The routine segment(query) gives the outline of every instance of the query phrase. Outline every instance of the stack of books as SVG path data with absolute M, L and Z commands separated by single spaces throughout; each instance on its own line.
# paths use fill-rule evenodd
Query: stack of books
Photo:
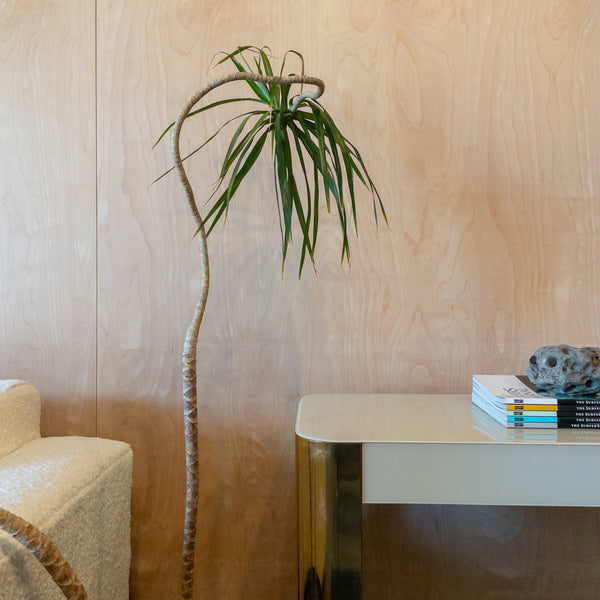
M 504 375 L 473 375 L 472 402 L 506 428 L 591 428 L 600 429 L 600 395 L 572 397 L 568 396 L 550 396 L 539 391 L 526 376 Z
M 472 403 L 472 423 L 475 430 L 492 440 L 498 442 L 534 442 L 538 443 L 555 442 L 559 441 L 559 433 L 564 432 L 564 429 L 552 428 L 546 428 L 509 427 L 500 424 L 477 406 Z M 576 432 L 580 435 L 588 436 L 593 434 L 595 442 L 600 442 L 600 429 L 579 429 L 570 431 L 569 433 Z

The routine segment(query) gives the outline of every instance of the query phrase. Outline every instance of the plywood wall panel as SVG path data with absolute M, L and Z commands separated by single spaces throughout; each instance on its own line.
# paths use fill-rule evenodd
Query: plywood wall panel
M 138 466 L 134 478 L 134 556 L 133 597 L 156 598 L 176 594 L 179 587 L 181 528 L 183 512 L 183 459 L 179 365 L 183 337 L 198 288 L 197 255 L 191 224 L 179 190 L 168 180 L 148 189 L 148 185 L 168 164 L 167 152 L 150 153 L 151 144 L 179 110 L 181 103 L 208 79 L 207 68 L 219 45 L 207 52 L 199 32 L 208 19 L 227 19 L 227 7 L 158 4 L 150 12 L 144 3 L 131 3 L 122 11 L 115 5 L 99 14 L 99 90 L 99 124 L 100 146 L 114 149 L 100 157 L 100 322 L 99 432 L 131 441 Z M 281 464 L 281 456 L 290 456 L 289 449 L 279 450 L 289 437 L 273 433 L 294 421 L 290 410 L 283 419 L 271 394 L 242 403 L 249 394 L 235 394 L 217 383 L 227 369 L 243 388 L 250 385 L 242 374 L 249 367 L 225 338 L 238 337 L 238 316 L 231 326 L 216 318 L 213 301 L 207 328 L 218 336 L 201 341 L 200 358 L 205 365 L 199 379 L 207 384 L 208 393 L 201 393 L 203 427 L 202 506 L 200 529 L 198 583 L 206 596 L 235 598 L 247 590 L 260 597 L 265 589 L 292 590 L 295 584 L 295 535 L 293 465 Z M 216 298 L 238 313 L 242 295 L 229 288 Z M 239 254 L 243 247 L 232 248 L 234 280 L 246 257 Z M 257 335 L 241 333 L 247 351 L 256 354 Z M 257 369 L 263 368 L 273 353 L 264 342 L 265 354 L 257 353 Z M 213 179 L 214 159 L 205 167 L 200 163 L 200 172 Z M 240 577 L 222 577 L 222 566 L 239 571 Z M 264 546 L 264 552 L 247 555 L 247 544 Z M 279 525 L 276 530 L 266 526 L 274 517 Z M 250 299 L 246 306 L 249 313 L 257 302 Z M 280 285 L 279 268 L 274 268 L 275 281 Z M 272 488 L 283 477 L 282 490 Z M 272 560 L 279 563 L 273 578 Z M 156 45 L 157 34 L 164 43 Z M 276 252 L 278 239 L 272 236 Z
M 42 433 L 96 435 L 95 393 L 96 331 L 96 231 L 94 3 L 89 1 L 45 3 L 26 1 L 0 3 L 0 124 L 2 143 L 0 150 L 0 377 L 26 379 L 38 387 L 43 400 Z

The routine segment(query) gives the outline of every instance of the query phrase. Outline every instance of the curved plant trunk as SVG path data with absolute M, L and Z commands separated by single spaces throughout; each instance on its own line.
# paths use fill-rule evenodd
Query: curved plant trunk
M 5 509 L 0 508 L 0 529 L 5 531 L 19 542 L 34 555 L 49 573 L 66 598 L 70 600 L 87 600 L 88 596 L 83 586 L 79 581 L 72 568 L 49 538 L 32 524 Z
M 172 135 L 172 151 L 175 167 L 185 191 L 188 204 L 197 226 L 200 245 L 201 271 L 201 291 L 192 320 L 188 328 L 184 344 L 182 370 L 186 464 L 186 500 L 183 547 L 183 565 L 182 598 L 188 600 L 193 598 L 196 532 L 199 478 L 197 402 L 196 355 L 199 330 L 205 309 L 210 280 L 206 233 L 203 220 L 199 213 L 191 186 L 183 166 L 179 147 L 180 134 L 183 123 L 194 105 L 210 91 L 226 83 L 240 80 L 282 85 L 293 84 L 306 84 L 318 86 L 318 90 L 312 93 L 303 93 L 298 96 L 291 108 L 292 112 L 304 98 L 319 98 L 324 90 L 324 84 L 320 79 L 304 76 L 269 77 L 249 72 L 238 72 L 212 82 L 188 100 L 175 124 Z

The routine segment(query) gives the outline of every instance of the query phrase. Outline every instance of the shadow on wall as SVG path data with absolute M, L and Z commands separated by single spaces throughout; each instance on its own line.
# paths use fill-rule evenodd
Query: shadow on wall
M 365 597 L 381 600 L 463 600 L 467 598 L 501 598 L 505 600 L 563 600 L 568 597 L 583 600 L 596 600 L 600 586 L 600 572 L 597 567 L 600 556 L 600 512 L 594 508 L 550 507 L 504 507 L 429 505 L 365 505 L 364 510 L 363 548 Z

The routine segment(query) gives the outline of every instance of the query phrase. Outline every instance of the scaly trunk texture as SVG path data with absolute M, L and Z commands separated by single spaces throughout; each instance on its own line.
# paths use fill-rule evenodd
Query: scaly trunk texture
M 46 535 L 30 523 L 5 509 L 0 508 L 0 527 L 19 542 L 34 555 L 49 573 L 60 588 L 65 597 L 71 600 L 87 600 L 87 593 L 70 566 L 58 549 L 49 539 Z

